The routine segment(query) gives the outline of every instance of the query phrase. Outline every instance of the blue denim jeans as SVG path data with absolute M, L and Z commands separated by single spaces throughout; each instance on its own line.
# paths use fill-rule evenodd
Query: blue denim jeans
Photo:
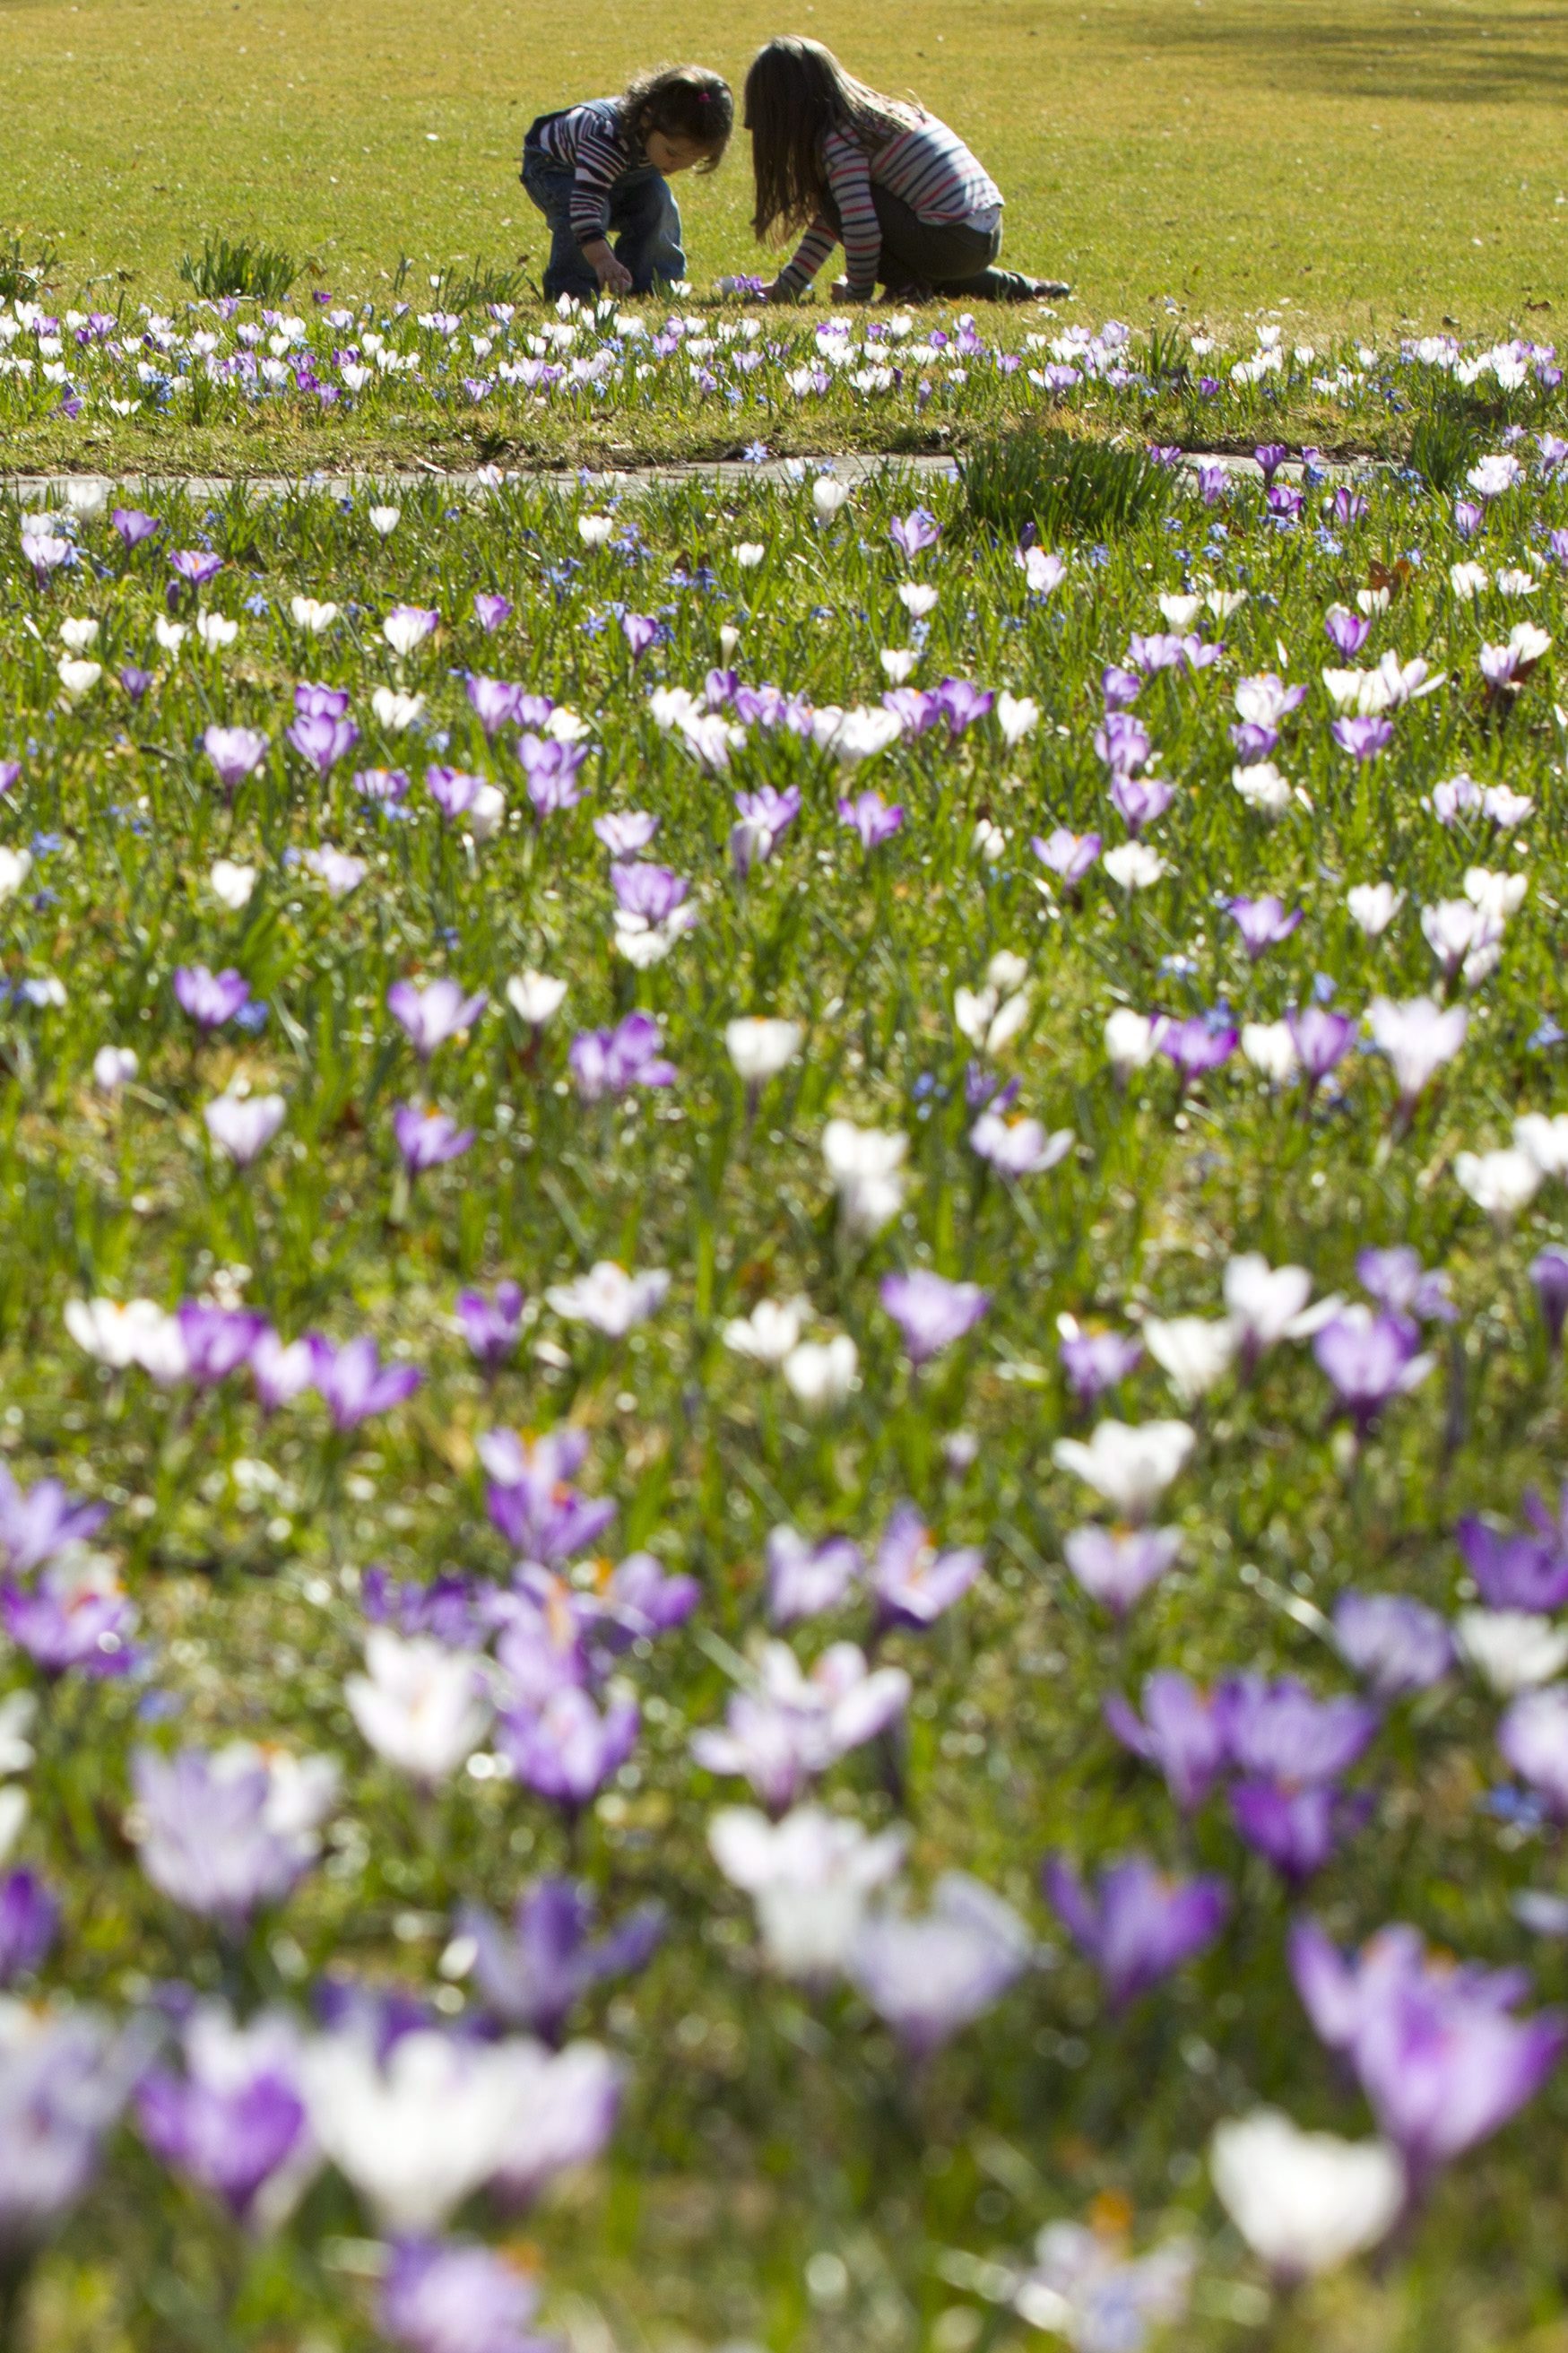
M 608 230 L 616 258 L 631 273 L 633 293 L 642 294 L 686 276 L 679 213 L 667 178 L 649 164 L 625 173 L 610 188 Z M 523 151 L 521 179 L 526 194 L 550 224 L 552 248 L 542 281 L 545 298 L 555 301 L 563 293 L 591 301 L 600 290 L 596 273 L 584 257 L 569 216 L 574 176 L 571 166 L 555 159 L 535 144 L 531 137 Z

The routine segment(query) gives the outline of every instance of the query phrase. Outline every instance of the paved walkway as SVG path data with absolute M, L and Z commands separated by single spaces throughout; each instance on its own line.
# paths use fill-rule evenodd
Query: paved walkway
M 23 506 L 63 499 L 70 489 L 135 499 L 184 492 L 194 499 L 223 497 L 241 480 L 256 495 L 276 497 L 304 490 L 342 498 L 371 491 L 404 494 L 437 482 L 449 491 L 482 498 L 504 482 L 524 481 L 570 491 L 585 485 L 636 495 L 656 487 L 697 482 L 725 489 L 763 484 L 792 485 L 808 472 L 828 467 L 837 478 L 850 484 L 888 473 L 919 479 L 955 479 L 958 462 L 950 455 L 848 453 L 805 459 L 772 459 L 757 463 L 731 460 L 698 461 L 651 466 L 641 470 L 479 470 L 447 471 L 435 467 L 300 475 L 191 476 L 153 473 L 108 476 L 85 473 L 0 475 L 0 495 L 10 494 Z M 1188 470 L 1213 464 L 1238 476 L 1258 476 L 1259 470 L 1254 458 L 1225 454 L 1184 453 L 1181 462 Z M 1325 468 L 1331 480 L 1344 479 L 1375 462 L 1366 459 Z M 1289 461 L 1279 470 L 1283 479 L 1300 479 L 1300 465 Z

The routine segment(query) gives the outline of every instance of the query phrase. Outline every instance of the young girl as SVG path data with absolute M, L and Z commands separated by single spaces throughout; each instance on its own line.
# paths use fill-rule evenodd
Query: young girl
M 521 176 L 526 192 L 551 225 L 552 248 L 542 282 L 545 297 L 592 300 L 601 287 L 614 292 L 641 294 L 685 277 L 679 210 L 668 184 L 668 175 L 691 167 L 714 170 L 724 153 L 732 127 L 732 93 L 721 77 L 699 66 L 660 69 L 636 78 L 621 97 L 590 100 L 536 119 L 526 135 Z
M 766 290 L 769 300 L 790 301 L 805 291 L 837 243 L 845 247 L 847 279 L 834 288 L 835 299 L 867 302 L 880 281 L 892 300 L 917 300 L 937 294 L 965 300 L 1026 301 L 1067 294 L 1068 287 L 994 268 L 1001 243 L 1002 195 L 957 134 L 918 105 L 882 96 L 847 75 L 829 51 L 813 39 L 775 37 L 760 50 L 747 74 L 743 120 L 752 137 L 756 205 L 752 227 L 761 241 L 805 231 L 793 259 Z

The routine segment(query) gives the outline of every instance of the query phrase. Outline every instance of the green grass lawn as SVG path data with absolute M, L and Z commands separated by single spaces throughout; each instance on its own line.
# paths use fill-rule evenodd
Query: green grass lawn
M 139 301 L 173 295 L 180 259 L 210 232 L 245 233 L 287 246 L 342 291 L 374 286 L 407 254 L 421 271 L 462 256 L 542 264 L 541 227 L 514 176 L 523 129 L 540 109 L 610 90 L 658 54 L 692 54 L 739 80 L 759 39 L 795 25 L 827 39 L 862 75 L 888 88 L 910 87 L 969 136 L 1007 193 L 1010 255 L 1075 280 L 1081 315 L 1146 321 L 1166 295 L 1215 325 L 1287 303 L 1311 332 L 1458 320 L 1468 332 L 1516 324 L 1548 338 L 1568 297 L 1568 6 L 1561 0 L 1418 6 L 1308 0 L 918 0 L 894 9 L 711 10 L 687 5 L 656 15 L 616 0 L 590 14 L 552 0 L 352 0 L 331 10 L 292 0 L 0 0 L 0 102 L 7 122 L 0 221 L 56 245 L 62 297 L 99 274 Z M 694 280 L 759 262 L 749 231 L 748 155 L 743 135 L 717 179 L 682 185 Z

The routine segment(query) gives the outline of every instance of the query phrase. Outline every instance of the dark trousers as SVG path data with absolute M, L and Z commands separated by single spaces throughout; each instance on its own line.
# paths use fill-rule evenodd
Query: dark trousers
M 667 178 L 649 164 L 625 173 L 610 188 L 608 229 L 616 256 L 631 273 L 633 293 L 642 294 L 686 276 L 679 213 Z M 536 122 L 525 143 L 521 178 L 526 193 L 549 224 L 552 238 L 550 257 L 542 279 L 545 299 L 555 301 L 563 292 L 579 300 L 593 300 L 600 290 L 597 275 L 584 257 L 570 218 L 574 175 L 571 165 L 556 159 L 535 142 Z
M 1032 291 L 1032 282 L 1016 273 L 994 268 L 1003 240 L 1000 222 L 987 232 L 962 224 L 932 224 L 922 220 L 906 203 L 875 184 L 871 192 L 883 238 L 878 277 L 892 294 L 929 290 L 943 296 L 977 301 L 1018 301 Z

